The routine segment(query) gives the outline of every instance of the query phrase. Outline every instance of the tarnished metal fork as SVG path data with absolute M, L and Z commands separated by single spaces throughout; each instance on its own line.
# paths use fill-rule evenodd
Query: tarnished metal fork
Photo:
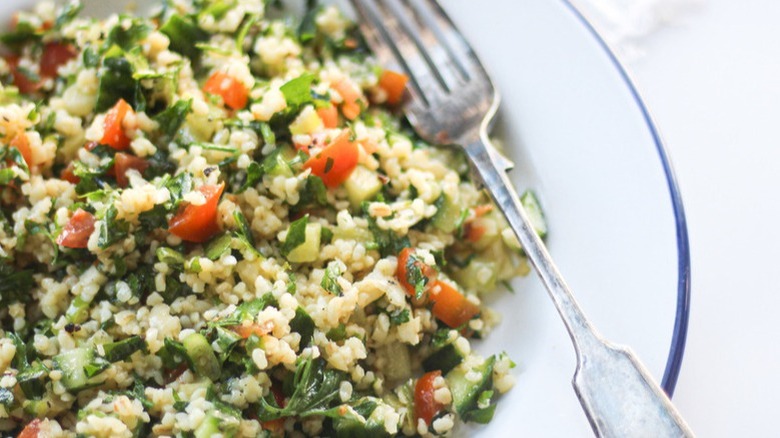
M 577 365 L 573 381 L 575 391 L 596 435 L 607 437 L 674 437 L 694 436 L 668 398 L 637 358 L 628 348 L 615 346 L 604 340 L 588 321 L 552 260 L 544 244 L 535 232 L 506 173 L 513 164 L 493 147 L 488 137 L 488 130 L 499 104 L 499 96 L 489 76 L 470 46 L 435 0 L 351 0 L 358 14 L 361 31 L 380 62 L 389 68 L 405 71 L 411 77 L 407 89 L 409 95 L 403 106 L 404 113 L 419 135 L 428 142 L 441 145 L 458 145 L 463 147 L 471 162 L 473 172 L 501 209 L 551 296 L 568 330 L 577 354 Z

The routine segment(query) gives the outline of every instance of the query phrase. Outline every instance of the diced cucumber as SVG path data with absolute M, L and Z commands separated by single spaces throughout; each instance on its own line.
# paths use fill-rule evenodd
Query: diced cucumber
M 221 366 L 208 340 L 201 334 L 196 332 L 189 335 L 182 341 L 184 347 L 187 355 L 190 359 L 195 371 L 199 376 L 206 377 L 215 382 L 220 377 L 221 371 Z
M 492 356 L 479 366 L 469 369 L 465 365 L 461 365 L 455 368 L 446 375 L 445 379 L 452 395 L 454 410 L 464 419 L 468 418 L 470 412 L 479 410 L 478 401 L 481 394 L 492 389 L 492 377 L 495 358 L 496 357 Z M 466 377 L 471 373 L 475 373 L 480 377 L 474 382 Z
M 217 128 L 217 120 L 224 118 L 224 111 L 210 104 L 208 113 L 202 114 L 191 113 L 187 116 L 179 134 L 179 138 L 184 144 L 188 144 L 196 142 L 208 142 L 213 136 Z
M 307 223 L 305 230 L 305 241 L 287 254 L 287 260 L 293 263 L 308 263 L 316 261 L 319 255 L 321 236 L 321 225 L 318 223 Z
M 90 386 L 95 382 L 91 378 L 104 370 L 108 365 L 105 359 L 96 356 L 94 349 L 90 348 L 82 347 L 63 352 L 53 358 L 54 367 L 62 372 L 61 382 L 67 390 L 75 391 L 83 389 Z
M 352 410 L 347 411 L 346 415 L 342 415 L 333 419 L 334 438 L 363 438 L 390 437 L 384 426 L 384 410 L 375 409 L 383 402 L 379 399 L 371 397 L 364 397 L 356 402 Z
M 383 350 L 383 354 L 387 362 L 383 370 L 386 380 L 393 383 L 407 380 L 412 376 L 411 361 L 410 355 L 406 345 L 399 342 L 395 342 L 387 345 Z
M 523 206 L 537 234 L 543 239 L 547 236 L 547 232 L 548 230 L 546 220 L 538 199 L 533 191 L 527 190 L 529 191 L 524 192 L 520 199 Z
M 262 167 L 265 173 L 272 176 L 281 176 L 290 177 L 294 176 L 293 170 L 289 163 L 292 160 L 296 157 L 297 153 L 292 147 L 286 146 L 282 146 L 272 151 L 262 162 Z
M 289 128 L 292 135 L 310 134 L 322 130 L 324 126 L 323 122 L 312 105 L 307 105 L 290 125 Z
M 76 296 L 71 302 L 67 310 L 65 315 L 68 322 L 75 324 L 80 324 L 86 322 L 89 317 L 89 307 L 92 302 L 84 300 L 81 296 Z
M 464 361 L 465 356 L 453 343 L 449 343 L 429 356 L 422 362 L 423 368 L 426 372 L 437 370 L 439 370 L 445 375 L 454 368 Z
M 25 413 L 33 417 L 43 418 L 50 409 L 52 405 L 52 401 L 49 395 L 47 395 L 40 399 L 35 400 L 29 399 L 23 401 L 22 406 Z
M 365 244 L 374 241 L 374 236 L 369 229 L 362 228 L 353 226 L 348 228 L 336 227 L 333 231 L 333 239 L 354 240 Z
M 498 277 L 498 265 L 496 261 L 488 260 L 481 258 L 475 258 L 470 261 L 468 265 L 462 268 L 452 270 L 452 277 L 461 285 L 467 289 L 473 290 L 481 293 L 491 291 L 496 288 Z
M 437 212 L 431 219 L 432 225 L 443 232 L 448 233 L 452 233 L 460 226 L 462 219 L 462 209 L 448 194 L 442 194 L 436 202 Z
M 194 435 L 195 438 L 209 438 L 215 435 L 220 434 L 220 419 L 210 413 L 209 413 L 195 430 Z
M 375 197 L 383 187 L 377 173 L 359 164 L 353 171 L 344 183 L 345 188 L 352 208 L 356 209 L 360 208 L 362 202 L 367 201 Z
M 232 438 L 237 436 L 240 428 L 240 420 L 233 414 L 229 412 L 224 412 L 218 407 L 209 411 L 203 421 L 194 432 L 194 438 L 208 438 L 219 435 L 225 438 Z

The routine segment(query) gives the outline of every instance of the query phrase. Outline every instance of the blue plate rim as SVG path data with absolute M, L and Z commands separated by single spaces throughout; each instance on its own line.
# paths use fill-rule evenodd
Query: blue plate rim
M 570 0 L 560 0 L 585 27 L 606 54 L 620 75 L 640 110 L 655 144 L 667 181 L 675 218 L 678 260 L 677 305 L 673 333 L 666 365 L 661 385 L 669 396 L 673 395 L 680 373 L 686 344 L 690 310 L 691 288 L 690 251 L 686 217 L 679 187 L 669 154 L 658 129 L 645 103 L 627 70 L 619 60 L 613 51 L 592 24 L 576 6 L 572 4 Z

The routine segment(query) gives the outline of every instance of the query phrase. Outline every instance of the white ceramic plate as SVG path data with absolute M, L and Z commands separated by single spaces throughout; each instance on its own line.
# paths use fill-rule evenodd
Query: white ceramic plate
M 514 172 L 518 187 L 534 187 L 541 195 L 550 225 L 549 248 L 588 316 L 609 340 L 632 346 L 659 382 L 663 379 L 667 390 L 673 390 L 684 346 L 689 292 L 689 256 L 685 220 L 672 170 L 656 130 L 644 106 L 620 65 L 585 20 L 565 1 L 533 0 L 448 0 L 444 4 L 492 74 L 503 97 L 499 133 L 519 167 Z M 517 294 L 497 300 L 505 320 L 483 345 L 484 352 L 505 348 L 519 364 L 518 385 L 500 403 L 494 420 L 480 436 L 590 436 L 590 429 L 570 385 L 575 362 L 571 343 L 543 287 L 535 277 L 523 280 Z
M 588 24 L 564 0 L 444 0 L 444 4 L 493 75 L 503 100 L 497 132 L 518 165 L 513 173 L 518 188 L 533 188 L 539 193 L 550 224 L 549 248 L 587 314 L 607 338 L 632 347 L 667 390 L 673 390 L 684 347 L 689 285 L 689 263 L 685 219 L 671 168 L 655 128 L 623 69 Z M 477 348 L 486 353 L 506 350 L 517 363 L 517 386 L 500 400 L 494 420 L 486 427 L 467 429 L 481 436 L 590 436 L 590 430 L 570 384 L 576 361 L 570 341 L 543 287 L 533 275 L 514 284 L 517 292 L 498 295 L 493 303 L 505 317 L 501 325 Z M 34 3 L 30 0 L 2 0 L 0 17 L 9 17 L 12 11 Z M 84 3 L 103 11 L 119 8 L 125 1 L 88 0 Z

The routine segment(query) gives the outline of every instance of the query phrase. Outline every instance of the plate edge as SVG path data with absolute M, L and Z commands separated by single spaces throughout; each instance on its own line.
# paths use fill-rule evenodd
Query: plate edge
M 666 365 L 661 385 L 669 396 L 672 397 L 680 374 L 687 338 L 690 309 L 691 287 L 690 251 L 686 217 L 679 187 L 671 160 L 661 135 L 629 72 L 598 32 L 595 27 L 570 0 L 559 0 L 581 23 L 598 43 L 618 72 L 640 110 L 655 144 L 667 181 L 669 193 L 675 218 L 678 260 L 677 305 L 673 333 Z

